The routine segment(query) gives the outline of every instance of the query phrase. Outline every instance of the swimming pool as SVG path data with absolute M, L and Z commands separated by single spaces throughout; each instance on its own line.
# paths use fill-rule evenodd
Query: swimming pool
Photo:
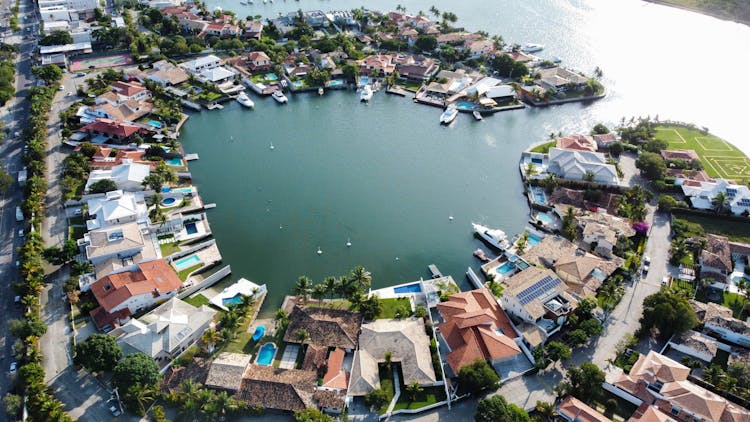
M 541 204 L 546 204 L 546 196 L 543 189 L 539 188 L 533 188 L 532 192 L 536 203 Z
M 504 263 L 496 268 L 495 271 L 498 275 L 502 275 L 503 276 L 509 273 L 510 272 L 515 270 L 515 264 L 514 264 L 510 262 L 504 262 Z
M 158 129 L 162 127 L 163 125 L 161 122 L 153 120 L 150 120 L 146 123 L 149 125 L 154 127 Z
M 256 328 L 252 337 L 253 342 L 254 341 L 258 341 L 261 337 L 262 338 L 265 333 L 265 327 L 261 325 Z
M 274 81 L 278 80 L 278 76 L 273 73 L 269 73 L 265 75 L 265 79 L 270 81 Z
M 192 222 L 184 225 L 186 231 L 188 235 L 196 234 L 198 231 L 196 224 L 197 223 Z
M 474 105 L 473 103 L 465 102 L 458 102 L 456 105 L 459 110 L 473 110 L 475 106 Z
M 528 247 L 532 247 L 536 245 L 541 241 L 541 237 L 538 236 L 534 234 L 529 233 L 528 237 L 528 241 L 527 243 Z
M 256 361 L 257 365 L 268 366 L 272 364 L 276 351 L 276 346 L 272 343 L 265 343 L 260 349 Z
M 188 194 L 193 192 L 193 188 L 192 187 L 188 187 L 186 188 L 181 188 L 171 189 L 172 192 L 178 192 Z
M 331 87 L 335 87 L 344 85 L 344 82 L 340 80 L 332 80 L 328 82 L 328 86 Z
M 396 287 L 393 289 L 395 294 L 412 293 L 418 293 L 422 291 L 419 283 L 413 283 L 415 284 L 411 284 L 403 286 Z
M 359 84 L 361 85 L 365 85 L 369 83 L 369 77 L 367 76 L 361 76 L 359 79 Z
M 191 256 L 174 261 L 175 266 L 178 271 L 185 269 L 200 263 L 200 258 L 196 255 L 191 255 Z
M 553 224 L 554 223 L 554 219 L 548 214 L 544 213 L 540 213 L 536 215 L 537 220 L 538 220 L 547 225 Z
M 222 298 L 222 303 L 226 308 L 230 305 L 239 305 L 241 302 L 242 304 L 243 296 L 239 293 L 234 296 L 229 298 Z
M 173 158 L 171 158 L 165 161 L 166 163 L 167 164 L 171 166 L 183 166 L 183 162 L 181 158 L 177 157 Z
M 176 198 L 170 197 L 169 198 L 165 198 L 162 200 L 162 204 L 167 206 L 172 205 L 177 201 Z
M 294 87 L 299 89 L 299 88 L 303 87 L 304 83 L 301 81 L 293 81 L 292 84 Z

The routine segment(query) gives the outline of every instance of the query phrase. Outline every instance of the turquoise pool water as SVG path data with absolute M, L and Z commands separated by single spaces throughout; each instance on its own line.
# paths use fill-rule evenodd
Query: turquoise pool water
M 303 86 L 303 82 L 301 81 L 293 81 L 292 84 L 295 88 L 301 88 Z
M 328 82 L 328 86 L 331 87 L 335 87 L 344 85 L 344 82 L 340 80 L 332 80 Z
M 360 76 L 359 81 L 359 85 L 365 85 L 369 83 L 369 77 L 367 76 Z
M 196 224 L 191 222 L 184 225 L 186 231 L 188 235 L 195 234 L 199 231 L 198 230 Z
M 162 204 L 165 205 L 172 205 L 176 202 L 176 198 L 170 197 L 171 198 L 166 198 L 162 200 Z
M 243 302 L 242 301 L 242 295 L 238 293 L 234 296 L 229 298 L 224 298 L 222 299 L 222 303 L 226 308 L 230 305 L 238 305 Z
M 541 241 L 541 237 L 538 236 L 530 233 L 528 237 L 528 243 L 527 241 L 528 247 L 532 247 L 536 245 Z
M 543 189 L 536 187 L 531 189 L 533 189 L 533 194 L 535 201 L 539 204 L 546 204 L 546 196 Z
M 457 108 L 460 110 L 473 110 L 474 108 L 475 107 L 473 103 L 465 102 L 460 102 L 458 103 L 457 104 Z
M 546 224 L 552 224 L 554 221 L 554 219 L 549 215 L 545 213 L 541 213 L 537 214 L 537 220 L 541 221 Z
M 278 76 L 273 73 L 269 73 L 265 75 L 265 79 L 270 81 L 274 81 L 278 80 Z
M 500 275 L 505 275 L 514 270 L 515 270 L 515 264 L 514 264 L 510 262 L 506 262 L 496 268 L 495 272 Z
M 410 285 L 396 287 L 393 289 L 395 294 L 410 293 L 418 293 L 422 291 L 420 286 L 418 282 L 413 284 L 408 284 Z
M 160 128 L 163 126 L 162 123 L 154 120 L 150 120 L 146 123 L 158 129 L 159 128 Z
M 201 262 L 199 257 L 196 255 L 191 255 L 191 256 L 180 259 L 174 262 L 176 268 L 179 272 L 184 269 L 198 264 Z
M 167 164 L 171 166 L 183 166 L 183 160 L 178 157 L 174 157 L 176 158 L 172 158 L 165 161 L 166 163 Z
M 256 362 L 258 365 L 269 366 L 273 361 L 276 351 L 276 346 L 272 343 L 266 343 L 261 347 L 257 357 Z

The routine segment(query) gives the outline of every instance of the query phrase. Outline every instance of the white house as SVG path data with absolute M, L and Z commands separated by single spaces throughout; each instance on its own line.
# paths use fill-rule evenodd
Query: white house
M 143 190 L 142 182 L 150 173 L 150 166 L 143 164 L 133 163 L 132 160 L 123 160 L 123 164 L 115 166 L 110 169 L 100 170 L 92 170 L 86 184 L 86 192 L 90 189 L 91 185 L 103 179 L 110 179 L 114 181 L 119 190 L 134 192 Z
M 92 16 L 94 11 L 99 5 L 98 0 L 39 0 L 38 5 L 40 16 L 43 21 L 77 21 Z
M 180 62 L 179 66 L 187 71 L 187 72 L 197 76 L 203 71 L 219 67 L 221 63 L 221 59 L 214 55 L 207 55 L 209 56 L 200 57 L 190 61 L 181 63 Z
M 726 201 L 724 205 L 735 215 L 739 215 L 750 211 L 750 190 L 747 186 L 735 184 L 727 179 L 715 179 L 715 182 L 707 181 L 690 180 L 682 182 L 682 189 L 685 196 L 690 198 L 690 202 L 693 208 L 709 210 L 713 209 L 719 204 L 714 204 L 714 200 L 719 193 L 724 193 Z
M 593 152 L 573 150 L 568 150 L 556 148 L 550 148 L 548 157 L 549 165 L 548 172 L 552 173 L 561 178 L 575 180 L 586 180 L 589 176 L 591 181 L 603 184 L 612 185 L 618 185 L 620 181 L 615 166 L 607 163 L 604 154 Z
M 147 254 L 155 258 L 154 248 L 151 244 L 150 236 L 146 237 L 137 223 L 133 222 L 117 226 L 94 230 L 85 234 L 82 243 L 85 248 L 86 257 L 94 265 L 113 257 L 121 260 L 131 258 L 142 253 L 150 245 L 151 253 Z
M 86 221 L 87 229 L 92 230 L 108 227 L 131 222 L 147 223 L 147 206 L 142 192 L 124 192 L 120 190 L 115 191 L 107 192 L 104 196 L 91 199 L 87 201 L 88 208 L 88 212 L 90 219 Z

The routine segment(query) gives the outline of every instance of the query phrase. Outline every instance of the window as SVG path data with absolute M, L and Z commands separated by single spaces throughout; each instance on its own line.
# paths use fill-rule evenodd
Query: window
M 673 416 L 678 416 L 681 410 L 681 408 L 673 405 L 670 411 L 670 414 L 675 415 Z

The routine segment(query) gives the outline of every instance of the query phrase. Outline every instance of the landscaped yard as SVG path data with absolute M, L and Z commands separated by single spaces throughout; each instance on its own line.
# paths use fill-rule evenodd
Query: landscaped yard
M 198 294 L 184 299 L 182 299 L 186 302 L 196 307 L 198 307 L 209 304 L 209 299 L 202 295 L 203 294 Z
M 549 151 L 549 149 L 556 146 L 556 141 L 552 141 L 550 142 L 549 142 L 538 145 L 530 150 L 531 152 L 542 153 L 547 154 Z
M 191 273 L 196 270 L 197 270 L 205 265 L 202 263 L 200 263 L 193 266 L 191 266 L 182 270 L 178 272 L 178 276 L 180 280 L 185 281 L 190 274 Z
M 379 364 L 379 374 L 381 389 L 385 391 L 388 399 L 388 403 L 384 405 L 380 410 L 379 408 L 379 414 L 385 413 L 387 409 L 395 394 L 394 382 L 392 369 L 389 369 L 386 364 Z
M 418 393 L 414 402 L 409 401 L 410 398 L 405 386 L 401 386 L 401 393 L 397 402 L 394 407 L 394 410 L 405 409 L 418 409 L 441 401 L 445 399 L 445 390 L 443 386 L 425 387 L 422 392 Z
M 250 310 L 247 317 L 241 323 L 237 333 L 237 337 L 220 348 L 217 348 L 217 352 L 222 351 L 237 353 L 252 354 L 257 352 L 259 345 L 269 341 L 276 343 L 278 347 L 283 344 L 283 340 L 284 331 L 279 329 L 274 337 L 270 336 L 264 336 L 257 342 L 252 341 L 253 332 L 247 332 L 249 327 L 253 321 L 250 317 L 255 314 L 256 310 L 262 303 L 257 301 Z
M 656 131 L 656 138 L 668 142 L 668 149 L 692 149 L 698 154 L 704 169 L 709 176 L 739 180 L 750 177 L 750 159 L 742 152 L 734 146 L 723 140 L 709 133 L 704 133 L 699 130 L 678 126 L 657 126 Z
M 745 297 L 736 293 L 720 291 L 709 288 L 701 288 L 696 294 L 695 299 L 705 303 L 710 302 L 719 303 L 728 308 L 731 309 L 735 318 L 740 318 L 742 317 L 741 313 L 746 302 Z
M 69 238 L 72 240 L 77 240 L 83 238 L 85 233 L 86 233 L 86 227 L 84 226 L 73 226 L 69 227 Z
M 162 255 L 162 257 L 166 257 L 172 254 L 180 251 L 179 244 L 179 242 L 171 242 L 167 243 L 159 244 Z
M 728 237 L 731 241 L 735 241 L 745 243 L 750 243 L 750 221 L 745 221 L 737 219 L 727 219 L 720 216 L 714 217 L 699 215 L 676 213 L 674 214 L 680 218 L 699 225 L 704 229 L 705 233 L 711 233 Z
M 412 313 L 410 302 L 408 298 L 389 298 L 387 299 L 379 299 L 381 306 L 381 311 L 377 318 L 382 319 L 389 319 L 398 317 L 402 318 L 410 316 Z
M 685 292 L 686 296 L 690 297 L 694 297 L 695 293 L 695 287 L 693 283 L 685 280 L 679 279 L 674 279 L 672 283 L 672 288 L 676 291 L 680 291 Z

